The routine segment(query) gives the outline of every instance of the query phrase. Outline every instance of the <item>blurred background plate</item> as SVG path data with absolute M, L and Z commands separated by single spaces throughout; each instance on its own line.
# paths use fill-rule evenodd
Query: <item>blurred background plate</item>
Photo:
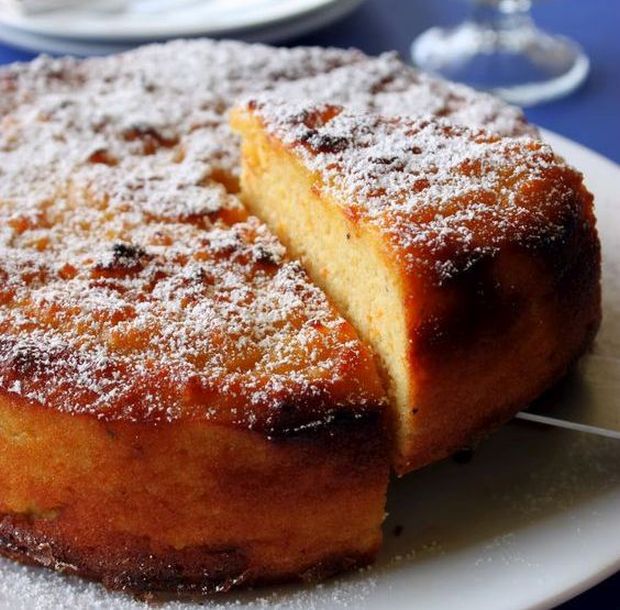
M 72 55 L 79 56 L 102 55 L 124 51 L 136 46 L 129 43 L 124 43 L 115 44 L 57 38 L 42 36 L 5 26 L 0 23 L 0 41 L 18 49 L 29 51 L 59 55 Z
M 0 5 L 0 40 L 15 46 L 40 52 L 65 53 L 80 55 L 101 54 L 119 51 L 145 42 L 195 36 L 232 37 L 252 41 L 272 42 L 301 35 L 336 21 L 356 8 L 364 0 L 201 0 L 178 2 L 167 0 L 128 2 L 126 9 L 94 9 L 68 8 L 46 13 L 27 15 Z

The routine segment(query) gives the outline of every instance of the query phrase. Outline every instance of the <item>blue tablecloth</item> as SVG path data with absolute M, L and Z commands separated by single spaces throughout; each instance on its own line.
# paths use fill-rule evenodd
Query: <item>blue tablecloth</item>
M 620 163 L 620 122 L 618 115 L 620 108 L 620 0 L 549 0 L 535 4 L 534 14 L 540 26 L 570 36 L 582 44 L 592 61 L 592 71 L 586 83 L 579 91 L 564 99 L 529 109 L 526 113 L 532 122 L 570 138 Z M 459 0 L 368 0 L 359 9 L 342 21 L 320 31 L 287 43 L 345 46 L 353 46 L 374 54 L 390 49 L 397 49 L 404 57 L 408 57 L 411 40 L 430 25 L 455 23 L 464 17 L 469 7 L 467 3 Z M 620 575 L 616 575 L 596 587 L 561 606 L 562 610 L 620 610 Z M 34 55 L 0 45 L 0 63 L 30 59 Z M 617 537 L 620 532 L 609 532 Z

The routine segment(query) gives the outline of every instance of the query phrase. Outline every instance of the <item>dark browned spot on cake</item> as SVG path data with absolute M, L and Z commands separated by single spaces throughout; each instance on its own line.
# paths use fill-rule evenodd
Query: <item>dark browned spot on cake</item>
M 134 245 L 122 243 L 115 243 L 112 247 L 112 253 L 111 260 L 101 263 L 96 264 L 93 269 L 91 274 L 93 278 L 107 277 L 110 278 L 120 278 L 140 272 L 151 257 L 146 252 L 143 248 Z
M 102 164 L 110 166 L 114 166 L 118 164 L 118 159 L 112 155 L 108 149 L 102 148 L 94 151 L 88 158 L 88 162 L 95 164 Z
M 255 261 L 260 264 L 267 267 L 278 266 L 279 258 L 273 250 L 271 250 L 260 244 L 255 246 L 253 250 Z
M 348 144 L 348 139 L 343 136 L 339 136 L 328 134 L 322 134 L 314 130 L 310 130 L 305 134 L 301 138 L 308 148 L 317 153 L 335 153 L 340 152 L 347 148 Z
M 142 151 L 144 155 L 151 155 L 161 148 L 171 148 L 177 145 L 179 140 L 178 136 L 174 135 L 165 134 L 153 126 L 143 123 L 137 123 L 122 132 L 123 140 L 127 142 L 141 141 L 143 149 Z
M 495 276 L 496 258 L 493 254 L 477 258 L 471 257 L 460 261 L 456 252 L 452 252 L 452 258 L 462 271 L 454 276 L 442 281 L 442 292 L 444 300 L 441 311 L 434 318 L 424 321 L 416 330 L 418 349 L 429 354 L 435 354 L 439 357 L 448 349 L 458 350 L 484 341 L 508 331 L 518 319 L 521 309 L 527 306 L 525 296 L 511 287 L 499 284 Z
M 394 156 L 388 157 L 381 157 L 373 156 L 369 158 L 369 162 L 380 165 L 390 165 L 399 161 L 398 157 Z

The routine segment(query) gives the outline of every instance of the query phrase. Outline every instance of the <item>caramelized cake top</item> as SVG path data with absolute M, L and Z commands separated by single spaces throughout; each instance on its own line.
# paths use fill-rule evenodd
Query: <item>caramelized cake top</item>
M 144 421 L 199 417 L 276 433 L 314 424 L 352 406 L 374 409 L 382 399 L 371 358 L 348 323 L 339 317 L 320 290 L 311 285 L 298 263 L 287 260 L 282 245 L 253 217 L 227 224 L 226 213 L 240 214 L 236 204 L 226 207 L 231 198 L 219 186 L 204 187 L 212 202 L 218 200 L 222 210 L 185 220 L 181 206 L 176 217 L 168 213 L 160 220 L 130 204 L 64 192 L 53 200 L 27 209 L 4 202 L 0 209 L 0 389 L 62 411 L 96 414 L 98 418 Z
M 0 70 L 0 389 L 59 409 L 111 419 L 172 419 L 192 415 L 267 429 L 286 428 L 296 418 L 295 403 L 304 404 L 306 423 L 317 420 L 316 412 L 348 403 L 378 403 L 381 393 L 368 352 L 295 263 L 286 260 L 281 247 L 260 223 L 246 215 L 236 196 L 239 161 L 238 141 L 227 125 L 227 112 L 237 97 L 285 87 L 303 97 L 325 81 L 336 99 L 396 110 L 401 99 L 412 112 L 452 115 L 456 120 L 478 121 L 513 135 L 524 131 L 521 114 L 488 98 L 420 76 L 390 55 L 373 60 L 356 51 L 309 48 L 283 49 L 208 40 L 148 46 L 119 56 L 84 60 L 44 58 Z
M 582 176 L 557 158 L 549 147 L 538 140 L 529 137 L 511 138 L 457 126 L 443 119 L 413 119 L 352 112 L 336 105 L 275 101 L 268 96 L 247 102 L 246 109 L 256 116 L 268 134 L 295 152 L 305 166 L 316 175 L 315 189 L 334 198 L 353 222 L 365 222 L 377 229 L 404 271 L 417 276 L 423 274 L 437 284 L 463 272 L 478 260 L 509 244 L 534 247 L 566 239 L 580 221 L 594 222 L 591 207 L 592 198 L 582 185 Z

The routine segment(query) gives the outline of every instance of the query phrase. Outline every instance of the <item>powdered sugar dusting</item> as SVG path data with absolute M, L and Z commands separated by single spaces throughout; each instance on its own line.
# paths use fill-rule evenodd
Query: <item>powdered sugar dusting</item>
M 196 411 L 213 419 L 225 418 L 254 427 L 271 426 L 269 406 L 306 400 L 327 409 L 329 396 L 333 406 L 370 398 L 354 364 L 364 365 L 369 357 L 345 322 L 337 316 L 322 293 L 310 284 L 298 263 L 287 261 L 282 247 L 254 217 L 231 225 L 204 219 L 200 228 L 191 223 L 147 221 L 132 210 L 124 214 L 117 211 L 109 221 L 106 208 L 78 218 L 90 226 L 81 232 L 74 213 L 45 229 L 38 227 L 7 233 L 3 246 L 2 271 L 6 278 L 0 296 L 3 306 L 0 312 L 0 387 L 30 400 L 72 411 L 92 411 L 104 418 L 172 419 Z M 45 223 L 63 204 L 47 206 Z M 10 207 L 3 207 L 3 222 L 11 223 Z
M 282 102 L 268 95 L 249 102 L 248 108 L 255 112 L 270 133 L 295 150 L 306 166 L 319 177 L 317 187 L 334 196 L 346 209 L 347 216 L 364 220 L 377 227 L 396 251 L 396 255 L 410 271 L 430 271 L 441 281 L 465 269 L 480 257 L 493 252 L 506 243 L 534 244 L 538 240 L 552 241 L 563 237 L 568 219 L 579 216 L 579 198 L 574 195 L 580 176 L 559 161 L 549 147 L 530 137 L 510 138 L 457 126 L 445 119 L 416 119 L 383 117 L 375 114 L 354 112 L 335 105 Z
M 389 114 L 449 117 L 452 121 L 512 135 L 535 132 L 525 121 L 521 112 L 490 96 L 425 76 L 404 65 L 391 53 L 372 60 L 355 51 L 312 48 L 280 49 L 233 42 L 179 42 L 145 47 L 123 55 L 85 60 L 40 58 L 29 64 L 18 64 L 0 72 L 0 117 L 4 115 L 0 145 L 0 174 L 3 196 L 22 201 L 55 197 L 57 187 L 79 168 L 83 180 L 95 178 L 100 187 L 122 192 L 129 187 L 135 175 L 150 169 L 159 175 L 162 164 L 151 163 L 150 155 L 167 151 L 181 166 L 174 169 L 191 175 L 194 184 L 213 175 L 223 179 L 234 188 L 239 169 L 238 141 L 227 126 L 227 110 L 238 96 L 274 89 L 282 98 L 325 100 Z M 147 162 L 136 162 L 135 155 L 147 155 Z
M 192 178 L 194 184 L 213 174 L 229 174 L 232 182 L 238 170 L 237 142 L 226 125 L 226 110 L 238 94 L 273 88 L 281 81 L 311 76 L 363 58 L 359 52 L 316 48 L 281 49 L 231 42 L 216 43 L 212 41 L 186 42 L 179 41 L 165 45 L 153 45 L 123 55 L 82 61 L 41 58 L 30 64 L 16 65 L 2 71 L 0 78 L 0 116 L 4 115 L 0 148 L 2 196 L 23 201 L 53 197 L 58 186 L 79 168 L 84 181 L 92 176 L 99 183 L 102 165 L 107 166 L 105 187 L 121 191 L 129 186 L 135 174 L 150 170 L 159 174 L 162 164 L 149 157 L 168 152 Z M 160 187 L 165 188 L 166 176 L 160 176 Z M 135 155 L 147 157 L 136 165 Z
M 475 128 L 483 128 L 506 136 L 537 135 L 536 129 L 527 123 L 520 109 L 506 104 L 496 97 L 473 90 L 463 85 L 442 80 L 423 73 L 404 65 L 393 51 L 365 61 L 342 66 L 329 72 L 293 82 L 280 84 L 275 90 L 274 97 L 289 100 L 295 99 L 344 105 L 348 110 L 376 112 L 386 115 L 421 117 L 447 118 L 454 123 Z

